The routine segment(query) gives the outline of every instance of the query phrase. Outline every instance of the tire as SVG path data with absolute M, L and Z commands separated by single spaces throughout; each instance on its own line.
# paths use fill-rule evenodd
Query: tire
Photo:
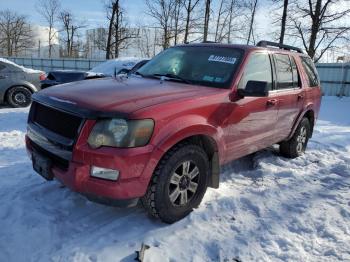
M 280 145 L 280 153 L 284 156 L 290 158 L 295 158 L 300 156 L 305 152 L 309 138 L 310 138 L 311 128 L 309 120 L 307 118 L 303 118 L 299 124 L 295 132 L 290 140 L 282 142 Z
M 141 200 L 142 205 L 152 217 L 160 218 L 164 223 L 173 223 L 183 218 L 193 211 L 194 208 L 198 207 L 207 189 L 209 173 L 209 161 L 207 156 L 203 149 L 196 145 L 182 143 L 176 146 L 166 153 L 158 165 L 154 173 L 146 193 Z
M 32 92 L 28 89 L 24 87 L 20 86 L 15 86 L 17 87 L 13 87 L 8 90 L 7 93 L 6 99 L 9 105 L 12 107 L 18 108 L 19 107 L 26 107 L 30 105 L 31 103 L 31 98 Z

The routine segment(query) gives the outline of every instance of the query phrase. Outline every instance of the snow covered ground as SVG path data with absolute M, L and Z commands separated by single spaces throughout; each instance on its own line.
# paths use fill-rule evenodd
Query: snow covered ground
M 0 109 L 0 261 L 134 261 L 135 252 L 144 243 L 152 247 L 145 252 L 146 261 L 323 261 L 350 261 L 350 98 L 324 97 L 321 115 L 306 154 L 298 159 L 291 160 L 280 157 L 276 149 L 272 148 L 234 162 L 224 168 L 220 190 L 209 189 L 200 207 L 188 217 L 172 225 L 166 225 L 148 218 L 142 208 L 120 209 L 91 203 L 81 196 L 63 187 L 57 182 L 46 182 L 32 171 L 31 164 L 26 154 L 23 142 L 28 109 Z

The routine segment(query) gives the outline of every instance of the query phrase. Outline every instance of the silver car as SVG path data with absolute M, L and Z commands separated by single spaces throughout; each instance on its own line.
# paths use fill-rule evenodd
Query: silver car
M 26 107 L 30 105 L 31 101 L 31 97 L 32 93 L 40 90 L 40 80 L 45 76 L 44 72 L 23 67 L 16 64 L 6 59 L 0 58 L 0 104 L 4 103 L 8 103 L 11 107 Z

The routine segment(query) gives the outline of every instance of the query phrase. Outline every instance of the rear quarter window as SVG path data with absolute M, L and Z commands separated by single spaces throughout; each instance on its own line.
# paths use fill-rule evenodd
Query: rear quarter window
M 311 87 L 315 87 L 319 86 L 319 79 L 317 71 L 315 66 L 311 58 L 307 57 L 300 57 L 302 64 L 304 70 L 307 76 L 309 85 Z

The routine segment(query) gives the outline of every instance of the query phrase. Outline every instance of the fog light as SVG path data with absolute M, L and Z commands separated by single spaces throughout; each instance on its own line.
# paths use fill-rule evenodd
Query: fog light
M 119 172 L 118 170 L 114 170 L 105 168 L 97 167 L 93 166 L 91 169 L 91 176 L 93 177 L 105 179 L 115 181 L 117 180 L 119 176 Z

